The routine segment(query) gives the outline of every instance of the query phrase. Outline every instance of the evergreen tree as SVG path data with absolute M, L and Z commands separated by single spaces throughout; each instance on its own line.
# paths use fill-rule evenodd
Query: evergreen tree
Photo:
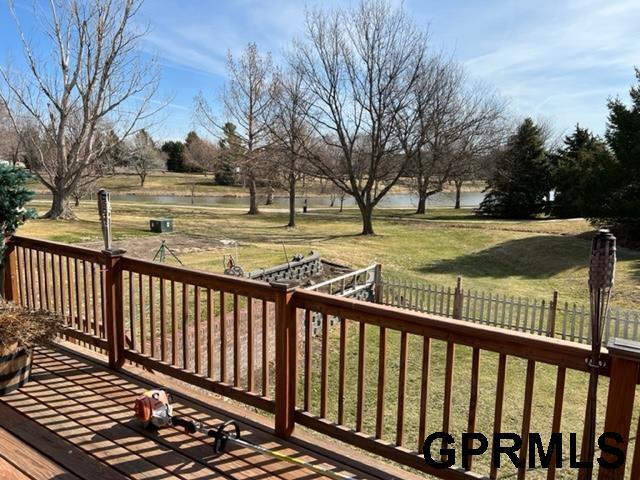
M 494 171 L 488 181 L 487 194 L 479 208 L 478 213 L 491 216 L 505 218 L 529 218 L 546 211 L 548 203 L 546 199 L 550 186 L 549 168 L 545 152 L 543 135 L 540 128 L 528 117 L 517 129 L 515 133 L 510 137 L 504 150 L 499 156 Z
M 226 122 L 222 129 L 224 137 L 220 139 L 218 144 L 221 149 L 218 168 L 215 174 L 215 182 L 219 185 L 234 185 L 237 181 L 236 177 L 234 157 L 237 153 L 239 149 L 239 141 L 237 137 L 235 125 L 230 122 Z
M 184 161 L 184 144 L 179 141 L 167 141 L 162 145 L 161 150 L 163 152 L 167 155 L 166 165 L 168 171 L 175 172 L 185 172 Z
M 638 84 L 630 89 L 631 105 L 627 106 L 619 99 L 608 101 L 609 114 L 606 138 L 608 144 L 616 158 L 616 163 L 601 174 L 598 179 L 599 183 L 597 191 L 602 192 L 601 196 L 595 204 L 591 218 L 597 225 L 606 224 L 612 226 L 620 237 L 636 240 L 640 239 L 640 69 L 636 68 L 635 72 Z
M 613 158 L 603 141 L 585 129 L 577 125 L 575 131 L 564 138 L 564 146 L 550 156 L 552 172 L 552 182 L 555 189 L 555 196 L 552 207 L 552 215 L 559 217 L 566 218 L 588 216 L 593 210 L 595 195 L 592 187 L 594 182 L 603 169 L 608 169 L 613 163 Z
M 0 163 L 0 235 L 2 235 L 2 239 L 0 239 L 0 267 L 3 261 L 5 248 L 4 241 L 5 236 L 14 233 L 16 230 L 26 219 L 35 217 L 35 211 L 32 209 L 25 209 L 25 205 L 33 198 L 34 192 L 30 190 L 26 187 L 26 183 L 31 177 L 28 171 L 23 168 Z

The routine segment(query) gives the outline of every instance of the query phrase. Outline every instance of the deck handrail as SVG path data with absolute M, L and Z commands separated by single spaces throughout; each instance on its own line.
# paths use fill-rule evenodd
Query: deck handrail
M 291 436 L 297 423 L 379 455 L 445 479 L 483 478 L 471 468 L 433 469 L 418 454 L 426 429 L 432 342 L 441 342 L 445 348 L 442 431 L 451 428 L 456 347 L 471 349 L 470 392 L 467 431 L 475 431 L 482 351 L 498 355 L 494 431 L 500 431 L 504 408 L 513 406 L 503 404 L 507 361 L 512 357 L 526 360 L 522 434 L 530 430 L 537 363 L 556 367 L 555 398 L 552 411 L 553 431 L 560 431 L 565 391 L 565 377 L 571 372 L 588 372 L 589 347 L 573 342 L 524 333 L 296 288 L 286 283 L 272 284 L 181 267 L 159 264 L 112 253 L 20 236 L 5 238 L 5 298 L 28 307 L 58 312 L 66 318 L 65 336 L 106 351 L 111 369 L 122 368 L 127 360 L 275 414 L 275 434 L 284 437 Z M 603 351 L 601 375 L 610 377 L 604 422 L 606 430 L 621 432 L 625 440 L 620 448 L 626 453 L 631 429 L 634 399 L 640 376 L 640 348 L 634 342 L 613 342 L 611 349 Z M 417 375 L 420 386 L 418 442 L 408 446 L 405 421 L 408 375 Z M 393 441 L 385 437 L 387 383 L 396 382 L 395 425 Z M 421 338 L 422 372 L 408 372 L 409 349 Z M 367 393 L 365 381 L 367 358 L 375 360 L 378 370 L 377 390 Z M 356 373 L 348 374 L 348 338 L 358 332 Z M 374 431 L 365 423 L 364 397 L 370 394 L 376 398 Z M 398 339 L 397 374 L 387 377 L 390 338 Z M 614 469 L 599 469 L 598 480 L 623 479 L 625 466 Z M 640 446 L 633 450 L 631 478 L 640 478 Z M 356 405 L 345 405 L 347 376 L 357 392 Z M 375 356 L 365 339 L 371 330 L 380 336 Z M 332 367 L 337 378 L 337 395 L 330 395 L 329 372 Z M 321 336 L 313 339 L 311 321 L 321 319 Z M 319 398 L 311 403 L 312 381 L 319 380 Z M 328 317 L 339 319 L 339 332 L 330 332 Z M 350 425 L 345 410 L 355 407 L 355 426 Z M 459 318 L 461 305 L 454 298 L 453 315 Z M 272 369 L 269 359 L 273 350 L 275 363 Z M 526 454 L 526 442 L 520 452 L 520 459 Z M 553 478 L 555 470 L 552 464 L 548 478 Z M 497 477 L 492 463 L 490 477 Z

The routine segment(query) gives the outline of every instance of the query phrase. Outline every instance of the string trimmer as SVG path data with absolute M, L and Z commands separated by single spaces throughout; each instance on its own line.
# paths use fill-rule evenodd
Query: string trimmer
M 134 409 L 136 418 L 141 421 L 145 428 L 152 427 L 158 428 L 171 427 L 178 427 L 183 428 L 185 432 L 192 434 L 199 432 L 213 439 L 213 450 L 217 455 L 225 452 L 229 444 L 237 445 L 310 470 L 328 477 L 340 480 L 353 478 L 303 461 L 257 445 L 242 439 L 239 425 L 231 419 L 214 428 L 188 418 L 183 418 L 173 415 L 173 409 L 171 403 L 171 395 L 163 389 L 154 389 L 146 392 L 136 399 Z

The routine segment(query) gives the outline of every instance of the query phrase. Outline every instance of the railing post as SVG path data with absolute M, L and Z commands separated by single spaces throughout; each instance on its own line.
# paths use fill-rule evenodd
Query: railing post
M 453 313 L 452 317 L 455 319 L 462 319 L 463 303 L 463 299 L 462 278 L 458 275 L 454 295 Z
M 374 275 L 374 299 L 375 303 L 382 304 L 383 302 L 383 295 L 382 272 L 382 264 L 377 263 L 375 266 Z
M 604 428 L 604 432 L 613 432 L 621 435 L 623 439 L 622 444 L 614 445 L 623 451 L 626 464 L 627 454 L 635 394 L 640 371 L 640 343 L 621 339 L 614 338 L 607 345 L 611 361 L 611 370 Z M 598 476 L 598 480 L 623 480 L 625 472 L 625 464 L 613 470 L 600 467 Z M 616 458 L 607 453 L 603 452 L 601 458 L 606 461 L 614 461 Z
M 111 369 L 120 369 L 124 363 L 125 335 L 124 328 L 123 299 L 123 295 L 122 291 L 123 287 L 122 257 L 125 252 L 122 250 L 102 250 L 105 257 L 104 273 L 105 313 L 106 334 L 108 345 L 108 362 Z
M 551 303 L 549 305 L 549 309 L 547 331 L 547 337 L 555 337 L 555 327 L 557 311 L 558 295 L 558 291 L 554 291 Z
M 295 396 L 297 376 L 297 333 L 296 310 L 292 305 L 291 300 L 298 282 L 272 282 L 271 286 L 277 290 L 277 296 L 275 306 L 275 434 L 282 438 L 287 438 L 293 433 L 295 421 L 294 415 L 295 411 Z
M 4 268 L 4 292 L 1 292 L 6 300 L 12 302 L 16 302 L 18 298 L 17 261 L 17 252 L 11 236 L 4 237 L 4 243 L 6 247 L 3 264 Z

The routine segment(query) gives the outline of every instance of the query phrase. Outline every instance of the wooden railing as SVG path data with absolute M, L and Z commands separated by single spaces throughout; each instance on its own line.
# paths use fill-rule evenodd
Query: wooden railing
M 552 464 L 547 471 L 499 468 L 488 455 L 469 459 L 463 469 L 459 457 L 454 467 L 440 469 L 429 466 L 421 455 L 424 438 L 431 432 L 442 431 L 453 434 L 459 451 L 460 432 L 482 432 L 488 437 L 497 432 L 516 432 L 524 438 L 517 457 L 527 459 L 527 433 L 540 432 L 544 443 L 552 432 L 582 432 L 589 350 L 585 345 L 517 332 L 310 291 L 143 261 L 112 252 L 100 252 L 17 236 L 9 239 L 5 265 L 5 296 L 22 305 L 56 311 L 66 318 L 65 336 L 104 350 L 113 369 L 124 368 L 127 360 L 275 414 L 275 434 L 285 437 L 292 435 L 296 423 L 407 466 L 446 479 L 496 478 L 513 474 L 517 478 L 555 478 L 560 472 Z M 629 452 L 626 471 L 630 478 L 640 478 L 640 448 L 635 448 L 633 436 L 640 425 L 633 408 L 640 371 L 640 353 L 637 344 L 617 343 L 602 355 L 599 431 L 620 432 L 624 440 L 620 447 Z M 335 328 L 324 320 L 320 336 L 310 335 L 312 316 L 340 318 Z M 623 479 L 625 467 L 598 470 L 598 479 Z M 433 445 L 432 458 L 438 458 L 445 444 Z M 459 315 L 461 305 L 456 302 L 452 310 Z

